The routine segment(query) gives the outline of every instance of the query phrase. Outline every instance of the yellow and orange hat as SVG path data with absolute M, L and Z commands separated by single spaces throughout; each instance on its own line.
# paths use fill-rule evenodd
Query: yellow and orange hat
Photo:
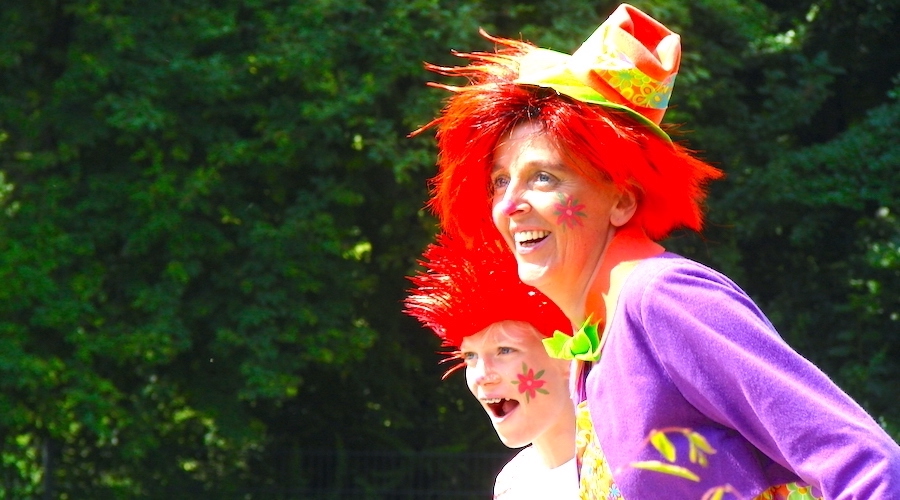
M 669 138 L 659 127 L 668 105 L 681 60 L 680 36 L 643 12 L 628 4 L 621 4 L 601 26 L 571 55 L 548 49 L 535 47 L 519 60 L 519 76 L 514 83 L 552 88 L 560 93 L 581 101 L 619 109 L 627 112 L 661 136 Z

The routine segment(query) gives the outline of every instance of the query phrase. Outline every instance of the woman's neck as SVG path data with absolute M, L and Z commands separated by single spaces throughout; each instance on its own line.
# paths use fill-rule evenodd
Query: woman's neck
M 589 284 L 579 303 L 572 311 L 573 315 L 569 317 L 575 327 L 579 327 L 589 316 L 594 321 L 606 322 L 607 315 L 611 313 L 618 297 L 618 293 L 631 270 L 641 260 L 664 253 L 664 248 L 647 237 L 640 229 L 624 227 L 617 230 L 600 259 Z

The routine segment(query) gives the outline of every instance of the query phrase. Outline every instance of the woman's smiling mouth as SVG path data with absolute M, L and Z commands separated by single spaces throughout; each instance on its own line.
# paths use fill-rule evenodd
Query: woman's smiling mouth
M 526 231 L 515 232 L 513 236 L 515 242 L 518 246 L 526 248 L 534 246 L 542 241 L 550 235 L 550 231 L 542 230 L 530 230 Z

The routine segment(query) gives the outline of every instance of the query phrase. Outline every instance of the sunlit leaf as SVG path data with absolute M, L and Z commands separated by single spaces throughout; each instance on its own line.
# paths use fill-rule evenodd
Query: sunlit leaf
M 676 450 L 674 445 L 664 432 L 655 431 L 651 431 L 650 438 L 650 442 L 653 446 L 667 461 L 672 462 L 676 461 Z
M 711 446 L 703 435 L 697 432 L 688 432 L 687 436 L 691 444 L 707 454 L 714 454 L 716 451 Z
M 692 481 L 699 482 L 700 478 L 695 474 L 686 468 L 658 461 L 640 461 L 631 463 L 631 467 L 658 472 L 687 479 Z

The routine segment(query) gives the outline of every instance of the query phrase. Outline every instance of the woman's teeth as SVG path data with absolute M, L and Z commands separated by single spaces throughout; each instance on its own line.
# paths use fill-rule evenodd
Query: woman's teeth
M 523 244 L 525 245 L 534 244 L 549 236 L 550 232 L 543 230 L 530 230 L 528 231 L 522 231 L 514 234 L 514 241 L 518 244 Z

